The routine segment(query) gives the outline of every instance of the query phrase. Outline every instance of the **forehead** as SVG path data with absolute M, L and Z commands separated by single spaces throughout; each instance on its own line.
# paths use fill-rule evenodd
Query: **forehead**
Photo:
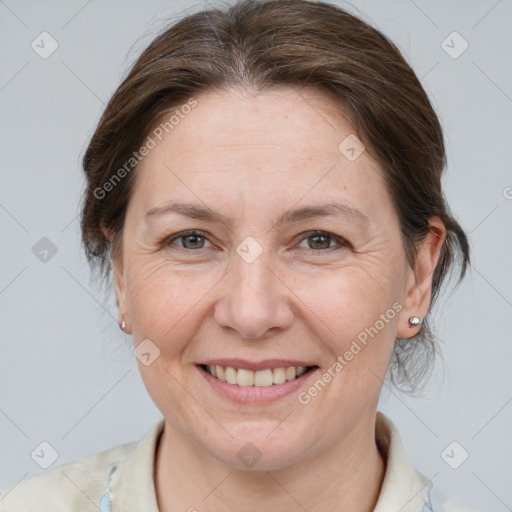
M 164 145 L 179 146 L 181 155 L 194 154 L 197 158 L 199 152 L 210 151 L 222 152 L 226 155 L 233 155 L 234 159 L 248 156 L 246 151 L 251 150 L 255 153 L 273 155 L 280 151 L 287 152 L 288 159 L 315 159 L 319 161 L 332 160 L 333 153 L 337 156 L 340 138 L 353 133 L 353 127 L 341 112 L 341 108 L 329 97 L 314 89 L 299 90 L 289 87 L 280 87 L 258 92 L 241 89 L 232 89 L 225 91 L 207 91 L 196 98 L 197 105 L 169 134 Z
M 213 206 L 223 205 L 229 209 L 274 210 L 280 206 L 290 206 L 307 196 L 308 202 L 344 199 L 345 202 L 364 209 L 375 210 L 389 199 L 379 166 L 366 150 L 354 160 L 350 160 L 343 151 L 343 140 L 354 141 L 354 129 L 339 107 L 326 95 L 313 89 L 299 90 L 289 87 L 282 87 L 258 93 L 244 90 L 212 91 L 195 96 L 196 106 L 180 117 L 178 123 L 165 133 L 137 168 L 137 182 L 133 199 L 141 209 L 149 209 L 174 199 L 194 200 Z

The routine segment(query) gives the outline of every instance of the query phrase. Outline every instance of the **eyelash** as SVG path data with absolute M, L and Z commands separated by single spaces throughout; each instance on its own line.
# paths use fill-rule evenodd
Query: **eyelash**
M 337 250 L 348 247 L 349 243 L 342 238 L 326 231 L 317 230 L 313 230 L 301 234 L 300 242 L 316 236 L 330 237 L 333 240 L 338 242 L 338 247 L 330 247 L 326 249 L 309 249 L 302 248 L 303 250 L 312 251 L 315 253 L 321 253 L 332 252 L 333 250 Z M 187 230 L 165 238 L 160 244 L 161 249 L 170 245 L 177 245 L 172 242 L 178 239 L 185 238 L 189 236 L 198 236 L 209 240 L 206 232 L 199 230 Z M 188 249 L 178 245 L 178 247 L 186 251 L 193 252 L 199 251 L 205 248 L 193 249 Z

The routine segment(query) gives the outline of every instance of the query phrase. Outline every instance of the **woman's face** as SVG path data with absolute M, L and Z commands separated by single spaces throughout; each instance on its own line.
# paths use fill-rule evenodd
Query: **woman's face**
M 406 263 L 397 217 L 377 163 L 348 138 L 355 131 L 330 99 L 313 90 L 296 91 L 292 88 L 281 88 L 257 94 L 235 91 L 196 95 L 197 105 L 167 132 L 152 137 L 157 144 L 139 164 L 135 188 L 128 208 L 123 236 L 123 264 L 116 267 L 115 280 L 120 309 L 138 346 L 140 370 L 147 389 L 167 421 L 191 445 L 232 466 L 251 467 L 250 457 L 258 460 L 257 469 L 276 469 L 318 454 L 373 427 L 380 388 L 388 368 L 396 337 L 410 337 L 419 330 L 406 325 L 410 314 L 424 315 L 429 301 L 415 290 L 415 274 Z M 203 365 L 227 367 L 228 379 L 238 379 L 236 384 L 221 382 L 222 367 L 216 377 L 207 374 Z M 295 380 L 293 367 L 314 367 Z

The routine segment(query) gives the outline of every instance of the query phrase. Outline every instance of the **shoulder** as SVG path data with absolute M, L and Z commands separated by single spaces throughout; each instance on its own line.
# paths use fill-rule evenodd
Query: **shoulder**
M 443 491 L 432 483 L 432 479 L 429 479 L 415 468 L 411 463 L 404 449 L 397 429 L 393 422 L 383 412 L 377 411 L 375 438 L 380 451 L 386 463 L 386 471 L 378 502 L 374 512 L 386 512 L 390 510 L 401 510 L 409 512 L 477 512 L 464 505 L 454 503 L 445 496 Z
M 74 461 L 63 464 L 47 473 L 25 478 L 4 490 L 0 494 L 0 512 L 32 512 L 40 511 L 46 508 L 53 512 L 75 510 L 79 512 L 98 512 L 98 504 L 107 487 L 107 483 L 112 466 L 124 459 L 133 451 L 137 444 L 133 442 L 114 447 Z

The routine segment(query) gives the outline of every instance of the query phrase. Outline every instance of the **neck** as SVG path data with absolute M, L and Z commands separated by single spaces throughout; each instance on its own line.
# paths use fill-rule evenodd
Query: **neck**
M 372 512 L 377 503 L 385 473 L 385 463 L 375 441 L 375 421 L 365 423 L 369 426 L 363 431 L 360 426 L 355 428 L 342 440 L 330 449 L 309 459 L 279 470 L 269 471 L 251 471 L 235 469 L 212 457 L 174 429 L 166 422 L 158 447 L 155 463 L 155 487 L 160 512 L 170 512 L 174 510 L 195 511 L 212 511 L 216 510 L 258 512 L 262 509 L 289 512 L 308 510 L 310 512 L 331 511 Z

